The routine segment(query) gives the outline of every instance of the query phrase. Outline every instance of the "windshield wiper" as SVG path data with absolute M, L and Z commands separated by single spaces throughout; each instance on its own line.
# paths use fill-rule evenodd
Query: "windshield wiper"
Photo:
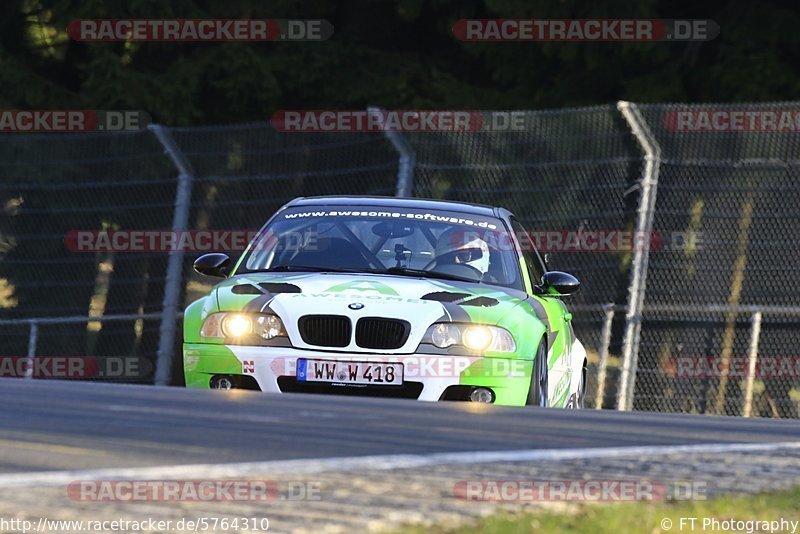
M 418 276 L 443 279 L 476 283 L 480 283 L 481 280 L 443 273 L 435 271 L 405 267 L 390 267 L 384 270 L 368 270 L 367 272 L 379 274 L 391 274 L 409 276 Z

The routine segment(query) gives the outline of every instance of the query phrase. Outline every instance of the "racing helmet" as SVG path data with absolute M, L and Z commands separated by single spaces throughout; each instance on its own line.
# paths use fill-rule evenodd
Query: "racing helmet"
M 458 228 L 453 228 L 442 233 L 437 242 L 434 254 L 437 265 L 456 264 L 467 264 L 484 274 L 488 272 L 490 260 L 490 252 L 488 244 L 481 236 L 480 232 L 476 230 L 466 230 Z

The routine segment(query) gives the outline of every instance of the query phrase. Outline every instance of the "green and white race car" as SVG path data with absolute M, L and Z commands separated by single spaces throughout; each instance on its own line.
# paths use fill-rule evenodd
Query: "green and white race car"
M 572 330 L 571 315 L 560 298 L 579 289 L 578 279 L 566 273 L 547 270 L 530 236 L 507 209 L 445 201 L 375 197 L 319 197 L 296 199 L 280 209 L 258 233 L 234 266 L 226 253 L 205 254 L 193 264 L 198 273 L 225 278 L 208 295 L 189 305 L 185 312 L 183 359 L 187 387 L 398 397 L 429 401 L 446 400 L 575 408 L 583 407 L 586 379 L 586 351 Z

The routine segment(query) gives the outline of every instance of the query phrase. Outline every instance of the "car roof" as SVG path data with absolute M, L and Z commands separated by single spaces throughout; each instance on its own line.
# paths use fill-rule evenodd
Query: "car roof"
M 499 208 L 487 205 L 454 201 L 416 198 L 403 198 L 383 196 L 317 196 L 313 197 L 298 197 L 286 205 L 286 207 L 311 206 L 366 206 L 383 207 L 448 210 L 468 214 L 491 216 L 497 216 Z

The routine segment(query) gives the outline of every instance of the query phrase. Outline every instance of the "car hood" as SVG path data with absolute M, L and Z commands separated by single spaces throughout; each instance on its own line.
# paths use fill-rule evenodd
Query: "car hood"
M 311 314 L 347 316 L 354 320 L 360 317 L 380 317 L 401 319 L 410 322 L 412 330 L 411 338 L 418 342 L 430 324 L 440 321 L 471 322 L 495 324 L 526 297 L 524 292 L 494 286 L 426 278 L 387 275 L 330 273 L 254 273 L 234 276 L 215 287 L 214 292 L 220 310 L 274 313 L 282 318 L 291 336 L 294 325 L 299 317 Z

